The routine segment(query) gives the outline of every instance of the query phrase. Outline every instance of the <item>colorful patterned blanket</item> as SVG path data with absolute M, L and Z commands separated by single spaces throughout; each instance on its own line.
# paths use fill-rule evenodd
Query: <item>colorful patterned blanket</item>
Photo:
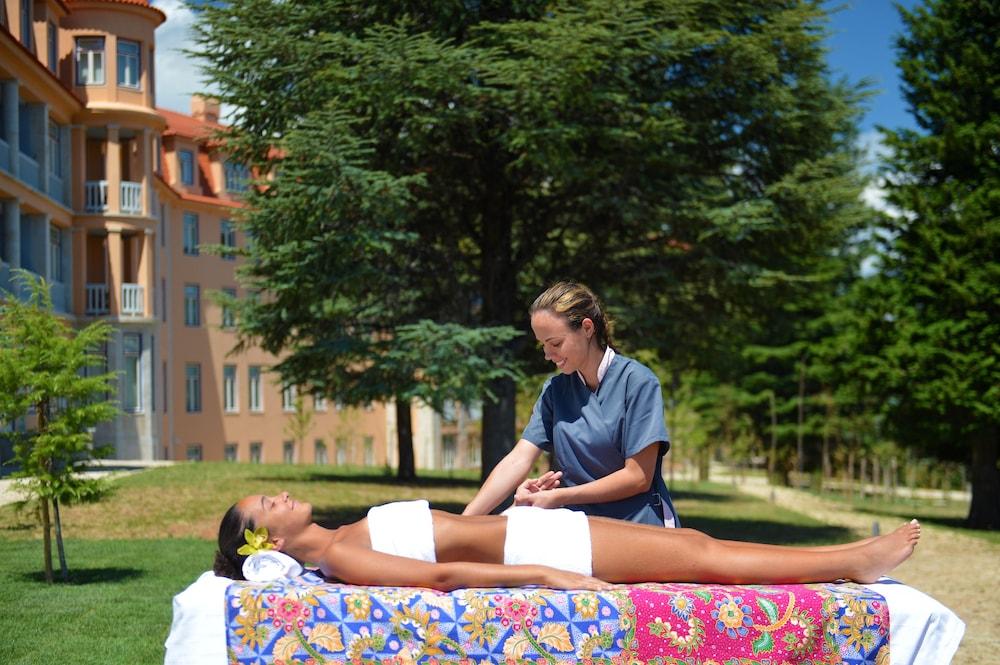
M 228 651 L 230 664 L 319 665 L 325 663 L 402 664 L 415 663 L 546 663 L 552 665 L 575 663 L 674 665 L 889 664 L 889 612 L 882 595 L 852 583 L 766 586 L 725 586 L 682 584 L 648 584 L 622 586 L 603 592 L 560 591 L 533 587 L 509 589 L 468 589 L 447 593 L 415 588 L 363 587 L 325 583 L 312 574 L 269 584 L 239 582 L 229 585 L 226 601 Z

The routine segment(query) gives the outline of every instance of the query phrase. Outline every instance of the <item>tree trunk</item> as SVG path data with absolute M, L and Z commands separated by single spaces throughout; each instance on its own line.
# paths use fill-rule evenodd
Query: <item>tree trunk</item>
M 53 578 L 52 555 L 51 530 L 51 523 L 48 499 L 45 497 L 40 497 L 40 507 L 42 515 L 43 541 L 44 572 L 46 581 L 51 584 L 54 580 Z
M 972 444 L 972 464 L 970 469 L 972 478 L 972 495 L 967 524 L 970 528 L 996 530 L 1000 529 L 1000 471 L 997 466 L 1000 453 L 997 428 L 989 427 L 974 433 Z
M 768 478 L 770 483 L 774 484 L 776 481 L 775 474 L 776 470 L 777 442 L 777 422 L 776 401 L 774 391 L 769 391 L 770 421 L 771 419 L 770 445 L 770 449 L 768 459 Z
M 409 400 L 401 398 L 396 398 L 396 409 L 398 458 L 397 479 L 404 481 L 410 481 L 416 478 L 412 430 L 411 405 Z
M 512 325 L 515 314 L 514 307 L 517 284 L 512 242 L 513 224 L 507 187 L 506 165 L 500 157 L 502 153 L 498 150 L 484 167 L 487 185 L 482 203 L 480 287 L 482 298 L 482 323 L 487 326 Z M 502 458 L 511 450 L 515 442 L 516 388 L 513 379 L 503 378 L 493 381 L 489 386 L 494 398 L 485 397 L 483 407 L 482 460 L 481 478 L 485 479 Z M 519 343 L 515 340 L 507 347 L 512 353 Z M 520 317 L 527 314 L 519 312 Z
M 796 459 L 795 468 L 798 476 L 796 482 L 801 483 L 801 475 L 804 470 L 804 407 L 806 368 L 804 356 L 800 361 L 800 368 L 798 386 L 797 420 L 796 439 Z
M 515 386 L 513 380 L 505 378 L 492 381 L 490 388 L 496 400 L 485 399 L 483 406 L 482 459 L 482 469 L 481 478 L 484 480 L 499 462 L 512 448 L 515 441 Z
M 53 499 L 53 507 L 56 543 L 61 573 L 61 577 L 64 582 L 69 582 L 69 577 L 61 528 L 61 521 L 59 503 L 57 499 Z

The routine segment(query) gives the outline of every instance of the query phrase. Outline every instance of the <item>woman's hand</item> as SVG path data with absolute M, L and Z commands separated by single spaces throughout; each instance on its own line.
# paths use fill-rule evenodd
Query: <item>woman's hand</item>
M 557 489 L 552 489 L 537 492 L 523 496 L 521 501 L 514 505 L 527 506 L 531 506 L 540 508 L 551 509 L 562 508 L 566 503 L 563 499 L 563 490 Z
M 562 471 L 549 471 L 536 478 L 530 478 L 521 483 L 515 492 L 514 499 L 514 505 L 538 505 L 531 500 L 532 495 L 549 490 L 557 488 L 560 484 L 560 480 L 562 476 Z
M 598 591 L 607 590 L 614 587 L 614 585 L 601 579 L 573 572 L 556 569 L 549 569 L 544 582 L 545 586 L 556 589 L 576 589 L 594 591 Z

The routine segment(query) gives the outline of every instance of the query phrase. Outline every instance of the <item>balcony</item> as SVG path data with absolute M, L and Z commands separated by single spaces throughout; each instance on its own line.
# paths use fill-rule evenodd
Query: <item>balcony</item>
M 141 316 L 144 312 L 144 289 L 142 285 L 126 283 L 122 285 L 121 314 L 129 316 Z
M 40 170 L 38 162 L 30 156 L 21 152 L 19 155 L 19 176 L 21 180 L 36 189 L 40 189 Z
M 141 214 L 142 210 L 142 187 L 141 183 L 122 181 L 120 191 L 120 208 L 122 213 L 135 214 Z
M 98 181 L 85 181 L 85 212 L 106 212 L 108 205 L 108 195 L 107 197 L 108 183 L 105 179 Z
M 89 283 L 85 285 L 86 300 L 85 307 L 85 314 L 90 316 L 105 315 L 110 313 L 108 285 Z M 144 287 L 138 284 L 126 283 L 122 285 L 120 315 L 125 316 L 142 316 L 144 312 Z
M 85 315 L 103 315 L 109 313 L 109 299 L 108 286 L 104 284 L 87 283 L 85 287 L 86 300 L 85 307 Z

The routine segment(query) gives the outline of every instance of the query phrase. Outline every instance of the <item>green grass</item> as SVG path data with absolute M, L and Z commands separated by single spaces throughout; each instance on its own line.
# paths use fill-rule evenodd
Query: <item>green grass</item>
M 427 497 L 435 507 L 459 512 L 478 488 L 478 474 L 426 475 L 417 482 L 404 484 L 379 471 L 302 466 L 201 463 L 153 469 L 115 480 L 116 492 L 98 505 L 64 507 L 63 514 L 70 582 L 50 585 L 43 582 L 40 531 L 26 515 L 9 506 L 0 507 L 0 622 L 0 664 L 15 665 L 42 663 L 72 663 L 76 665 L 143 664 L 160 663 L 171 619 L 171 598 L 211 566 L 217 522 L 230 503 L 248 494 L 286 490 L 312 502 L 317 520 L 329 526 L 361 517 L 370 505 L 391 500 Z M 839 543 L 852 537 L 848 531 L 734 492 L 730 485 L 677 482 L 671 487 L 684 524 L 723 538 L 793 544 Z

